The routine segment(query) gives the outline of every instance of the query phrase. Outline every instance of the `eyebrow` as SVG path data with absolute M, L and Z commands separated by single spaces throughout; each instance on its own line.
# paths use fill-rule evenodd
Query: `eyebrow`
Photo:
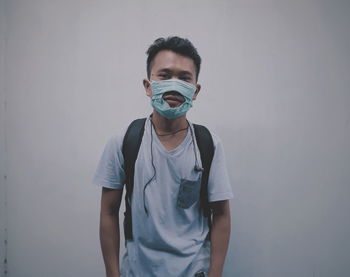
M 167 68 L 165 68 L 158 70 L 157 74 L 158 73 L 163 72 L 168 73 L 172 73 L 173 71 Z M 188 75 L 192 76 L 193 74 L 191 72 L 187 71 L 180 71 L 179 75 Z

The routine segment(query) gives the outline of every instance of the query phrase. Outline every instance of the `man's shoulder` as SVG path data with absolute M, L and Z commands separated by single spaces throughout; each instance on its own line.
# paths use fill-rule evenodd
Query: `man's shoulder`
M 125 126 L 114 130 L 110 136 L 107 143 L 111 145 L 116 150 L 121 151 L 125 134 L 127 130 L 128 126 Z
M 115 142 L 122 143 L 124 137 L 127 129 L 127 127 L 123 127 L 125 128 L 118 129 L 113 131 L 111 136 L 110 137 L 111 140 Z
M 204 124 L 196 123 L 192 123 L 195 125 L 203 126 L 204 127 L 208 130 L 211 135 L 213 141 L 214 149 L 220 144 L 221 144 L 221 140 L 219 136 L 209 127 Z
M 221 145 L 221 140 L 220 138 L 215 132 L 211 132 L 212 138 L 213 138 L 213 142 L 215 149 L 220 143 Z

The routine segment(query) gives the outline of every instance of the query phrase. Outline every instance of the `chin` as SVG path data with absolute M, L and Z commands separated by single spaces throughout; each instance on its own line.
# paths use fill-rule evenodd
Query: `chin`
M 168 105 L 172 108 L 176 108 L 181 106 L 181 104 L 176 104 L 178 105 Z
M 166 101 L 171 108 L 175 108 L 180 106 L 184 103 L 182 102 L 168 101 Z

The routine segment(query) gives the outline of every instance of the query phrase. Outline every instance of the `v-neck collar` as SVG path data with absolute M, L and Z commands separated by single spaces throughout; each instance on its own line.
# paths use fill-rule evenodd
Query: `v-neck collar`
M 164 153 L 170 155 L 174 155 L 183 149 L 185 145 L 191 141 L 191 131 L 189 128 L 192 128 L 192 126 L 191 122 L 188 121 L 189 124 L 187 132 L 186 136 L 184 138 L 180 144 L 174 149 L 169 151 L 166 148 L 160 140 L 154 129 L 153 125 L 152 125 L 150 116 L 148 116 L 146 124 L 147 124 L 146 129 L 148 130 L 148 134 L 150 137 L 151 140 L 153 136 L 153 139 L 159 150 Z M 152 131 L 152 135 L 151 133 Z

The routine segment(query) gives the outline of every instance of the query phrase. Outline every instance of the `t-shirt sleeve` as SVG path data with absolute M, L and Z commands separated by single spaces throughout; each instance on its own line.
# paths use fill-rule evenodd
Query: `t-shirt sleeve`
M 211 167 L 209 175 L 208 186 L 208 198 L 209 202 L 211 202 L 231 199 L 233 198 L 233 194 L 228 174 L 227 170 L 226 163 L 223 146 L 220 139 L 216 135 L 212 133 L 213 140 L 214 144 L 214 148 L 215 150 Z
M 124 138 L 119 135 L 113 135 L 107 142 L 103 151 L 99 162 L 92 180 L 92 183 L 99 186 L 114 189 L 122 189 L 124 185 L 125 181 L 125 173 L 123 168 L 124 164 L 124 161 L 122 153 L 122 139 Z

